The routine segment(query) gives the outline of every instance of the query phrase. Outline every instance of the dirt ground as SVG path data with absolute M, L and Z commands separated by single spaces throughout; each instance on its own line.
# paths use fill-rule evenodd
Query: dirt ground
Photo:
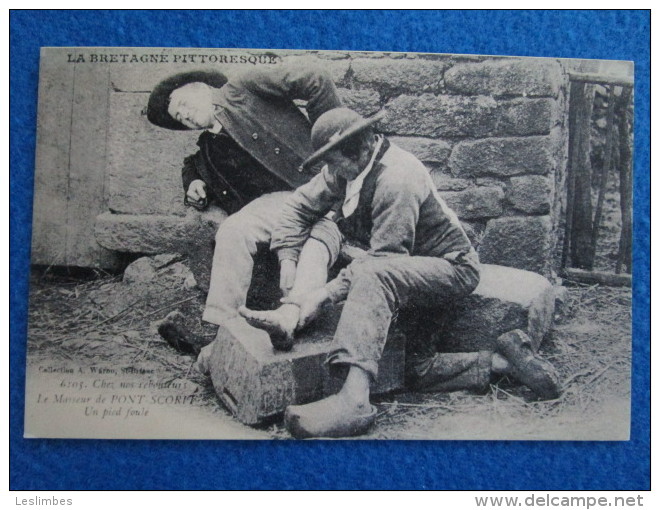
M 482 395 L 457 392 L 446 394 L 422 394 L 404 392 L 378 397 L 373 401 L 379 410 L 376 425 L 365 438 L 394 439 L 626 439 L 629 427 L 631 348 L 631 293 L 629 288 L 576 285 L 568 287 L 564 302 L 558 307 L 553 328 L 541 348 L 541 354 L 558 368 L 563 382 L 563 394 L 558 400 L 537 403 L 529 391 L 506 378 L 492 381 L 490 392 Z M 212 414 L 212 419 L 238 430 L 244 429 L 246 437 L 285 439 L 289 437 L 280 420 L 255 428 L 246 427 L 232 418 L 219 401 L 209 379 L 192 370 L 193 356 L 179 354 L 162 340 L 156 330 L 156 322 L 174 309 L 181 310 L 191 321 L 188 326 L 212 340 L 215 328 L 200 322 L 203 294 L 186 283 L 190 275 L 181 261 L 170 257 L 158 271 L 160 277 L 150 282 L 121 282 L 121 276 L 98 274 L 92 279 L 59 272 L 34 270 L 31 281 L 28 351 L 28 369 L 47 363 L 65 362 L 95 368 L 125 366 L 152 369 L 162 381 L 185 381 L 196 393 L 196 405 Z

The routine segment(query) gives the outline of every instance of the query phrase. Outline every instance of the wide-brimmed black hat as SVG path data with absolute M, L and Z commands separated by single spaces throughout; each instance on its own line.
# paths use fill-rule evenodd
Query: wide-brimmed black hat
M 302 167 L 307 168 L 320 160 L 329 151 L 333 149 L 352 136 L 362 131 L 380 120 L 385 116 L 385 112 L 380 112 L 369 118 L 364 118 L 356 112 L 348 108 L 343 107 L 333 109 L 326 112 L 318 118 L 312 128 L 311 135 L 312 147 L 316 151 L 303 162 Z
M 168 110 L 170 96 L 173 91 L 187 84 L 197 82 L 201 82 L 215 88 L 220 88 L 228 81 L 225 75 L 216 71 L 198 70 L 194 71 L 181 73 L 174 75 L 160 82 L 153 90 L 150 95 L 147 108 L 147 117 L 150 122 L 160 127 L 175 130 L 185 130 L 189 128 L 177 121 L 169 115 Z

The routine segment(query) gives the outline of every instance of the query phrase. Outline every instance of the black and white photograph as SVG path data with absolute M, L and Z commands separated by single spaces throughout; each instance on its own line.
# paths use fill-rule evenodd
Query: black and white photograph
M 326 439 L 626 441 L 630 438 L 633 106 L 634 66 L 628 61 L 452 54 L 254 49 L 55 47 L 41 49 L 39 77 L 25 402 L 25 438 L 195 439 Z

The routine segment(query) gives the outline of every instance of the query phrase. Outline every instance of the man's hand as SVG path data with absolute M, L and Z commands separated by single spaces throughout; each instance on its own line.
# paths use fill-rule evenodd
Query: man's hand
M 303 295 L 291 298 L 292 297 L 285 297 L 280 300 L 284 304 L 294 304 L 300 307 L 300 314 L 297 329 L 303 328 L 306 326 L 316 318 L 326 302 L 329 301 L 329 296 L 325 288 L 323 287 L 307 293 Z
M 200 179 L 196 179 L 191 182 L 186 193 L 189 200 L 196 203 L 201 202 L 207 198 L 206 189 L 206 183 Z
M 280 261 L 280 289 L 285 298 L 289 293 L 294 285 L 296 273 L 296 261 L 288 259 Z

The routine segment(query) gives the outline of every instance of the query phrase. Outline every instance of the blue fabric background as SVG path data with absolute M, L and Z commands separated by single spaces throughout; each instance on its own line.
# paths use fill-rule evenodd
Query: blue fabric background
M 365 11 L 349 12 L 291 11 L 154 12 L 14 11 L 10 14 L 10 316 L 10 489 L 280 489 L 289 488 L 398 489 L 650 489 L 650 13 L 646 11 Z M 376 50 L 634 60 L 636 68 L 635 103 L 634 299 L 633 328 L 634 332 L 632 440 L 628 442 L 459 442 L 385 441 L 315 442 L 30 440 L 22 439 L 26 332 L 39 53 L 40 46 L 156 46 Z

